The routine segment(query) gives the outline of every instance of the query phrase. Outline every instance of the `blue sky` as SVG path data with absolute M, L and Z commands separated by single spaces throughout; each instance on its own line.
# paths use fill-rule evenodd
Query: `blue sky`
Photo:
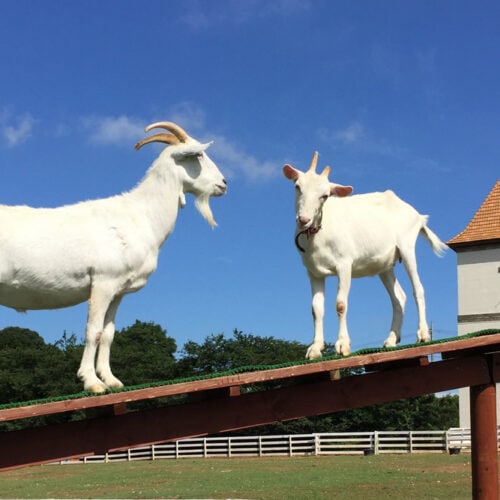
M 132 145 L 144 136 L 143 127 L 156 120 L 175 120 L 197 139 L 216 141 L 208 152 L 229 180 L 228 196 L 211 200 L 218 227 L 212 231 L 189 200 L 160 256 L 159 267 L 144 289 L 125 298 L 117 315 L 118 329 L 140 320 L 160 323 L 181 347 L 187 340 L 202 341 L 209 334 L 234 330 L 308 343 L 312 337 L 309 282 L 293 242 L 294 220 L 293 187 L 280 173 L 284 162 L 305 169 L 315 149 L 320 152 L 320 166 L 332 165 L 331 180 L 354 186 L 356 193 L 392 189 L 421 212 L 430 215 L 430 226 L 445 242 L 464 228 L 500 175 L 500 135 L 500 4 L 492 1 L 381 1 L 279 0 L 87 1 L 83 2 L 22 0 L 0 3 L 0 203 L 51 207 L 115 194 L 134 187 L 159 151 L 153 147 L 135 152 Z M 417 246 L 420 274 L 426 291 L 428 314 L 436 339 L 455 335 L 457 314 L 456 257 L 452 250 L 439 260 L 423 240 Z M 353 349 L 381 345 L 390 325 L 390 302 L 378 278 L 363 278 L 352 283 L 348 320 Z M 84 337 L 86 304 L 69 309 L 21 314 L 1 307 L 0 327 L 15 325 L 38 331 L 50 343 L 60 338 L 64 331 Z M 396 271 L 408 296 L 402 343 L 415 342 L 416 319 L 411 289 L 401 266 Z M 326 338 L 333 343 L 337 329 L 334 307 L 336 278 L 328 280 Z

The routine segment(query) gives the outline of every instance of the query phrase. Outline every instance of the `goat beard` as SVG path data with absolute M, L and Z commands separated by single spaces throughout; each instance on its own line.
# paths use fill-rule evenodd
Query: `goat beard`
M 204 219 L 207 220 L 208 224 L 213 228 L 218 225 L 214 219 L 213 214 L 209 205 L 209 201 L 210 195 L 201 195 L 195 198 L 195 205 L 198 210 Z

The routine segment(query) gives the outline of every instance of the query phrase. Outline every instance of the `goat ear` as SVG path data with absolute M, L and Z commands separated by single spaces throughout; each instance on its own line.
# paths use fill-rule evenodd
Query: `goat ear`
M 195 156 L 205 151 L 213 142 L 203 144 L 197 143 L 186 144 L 182 143 L 174 147 L 177 148 L 172 152 L 172 156 L 179 159 L 184 157 Z
M 299 173 L 297 170 L 290 165 L 289 164 L 285 164 L 283 168 L 283 170 L 284 176 L 288 179 L 295 181 L 297 180 Z
M 344 197 L 350 195 L 354 189 L 350 186 L 345 186 L 338 184 L 330 183 L 330 195 L 331 195 L 339 197 Z

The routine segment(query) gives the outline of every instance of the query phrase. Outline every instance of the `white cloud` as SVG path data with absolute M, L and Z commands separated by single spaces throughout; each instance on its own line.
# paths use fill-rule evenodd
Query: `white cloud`
M 399 163 L 402 170 L 420 172 L 424 171 L 441 172 L 446 172 L 447 168 L 440 165 L 438 161 L 413 152 L 409 148 L 394 143 L 382 138 L 377 138 L 366 132 L 362 124 L 357 121 L 353 121 L 346 128 L 333 130 L 325 129 L 319 130 L 318 135 L 321 140 L 336 148 L 348 149 L 356 154 L 357 157 L 364 156 L 368 156 L 372 158 L 382 158 Z
M 110 144 L 119 145 L 124 144 L 129 145 L 131 141 L 135 141 L 144 134 L 144 121 L 122 115 L 117 117 L 86 117 L 82 119 L 83 126 L 90 133 L 89 137 L 90 141 L 99 144 Z
M 319 131 L 320 138 L 328 142 L 341 143 L 339 144 L 346 145 L 353 144 L 358 142 L 364 138 L 364 129 L 362 125 L 357 121 L 352 121 L 349 125 L 342 129 L 338 129 L 334 130 L 323 129 Z
M 337 131 L 334 136 L 339 140 L 344 143 L 353 143 L 359 141 L 363 137 L 364 133 L 363 127 L 360 123 L 356 121 L 347 126 L 345 129 Z
M 264 0 L 263 4 L 267 9 L 268 12 L 276 13 L 285 16 L 293 15 L 299 13 L 309 10 L 312 6 L 312 2 L 308 0 L 276 0 L 270 3 L 269 0 Z
M 161 113 L 161 116 L 151 118 L 131 117 L 125 115 L 115 116 L 104 116 L 92 115 L 81 118 L 80 123 L 87 134 L 89 139 L 92 143 L 104 145 L 129 145 L 145 136 L 144 128 L 151 123 L 158 121 L 163 121 L 167 120 L 177 123 L 184 128 L 190 134 L 194 136 L 198 135 L 205 130 L 205 114 L 202 109 L 190 102 L 181 102 L 172 107 L 167 113 Z M 67 133 L 67 129 L 63 127 L 62 131 Z
M 192 29 L 197 30 L 203 29 L 211 24 L 206 13 L 201 11 L 201 7 L 198 1 L 197 0 L 185 3 L 186 9 L 185 13 L 181 17 L 181 22 L 182 22 Z
M 286 17 L 304 12 L 310 9 L 312 4 L 311 0 L 234 0 L 226 4 L 222 10 L 217 2 L 202 2 L 199 0 L 188 0 L 183 2 L 184 11 L 179 20 L 193 30 L 200 30 L 210 28 L 214 26 L 238 26 L 249 23 L 257 19 L 272 17 Z
M 210 150 L 210 155 L 227 177 L 233 177 L 242 174 L 250 180 L 258 180 L 268 179 L 275 176 L 280 171 L 277 167 L 277 163 L 269 161 L 260 161 L 255 157 L 233 144 L 223 136 L 211 135 L 210 138 L 215 141 Z
M 255 157 L 247 152 L 228 137 L 222 134 L 211 131 L 206 125 L 206 115 L 203 109 L 188 100 L 175 105 L 165 114 L 169 120 L 179 124 L 191 135 L 202 142 L 214 141 L 208 152 L 210 156 L 217 164 L 227 177 L 243 176 L 250 180 L 267 179 L 277 174 L 276 163 L 268 161 L 260 161 Z M 165 118 L 157 118 L 160 120 Z
M 189 133 L 194 135 L 196 133 L 205 129 L 205 112 L 193 103 L 188 101 L 185 101 L 174 105 L 168 113 L 169 121 L 173 121 L 181 126 Z
M 123 115 L 116 117 L 111 116 L 105 117 L 94 116 L 81 119 L 84 128 L 88 133 L 90 142 L 102 145 L 129 145 L 145 136 L 144 127 L 154 121 L 168 120 L 179 124 L 191 135 L 202 142 L 215 141 L 213 145 L 208 152 L 227 177 L 243 176 L 250 180 L 270 178 L 278 173 L 277 163 L 266 161 L 260 161 L 237 145 L 224 135 L 212 132 L 205 125 L 205 114 L 203 110 L 191 102 L 182 102 L 172 107 L 170 111 L 157 118 L 149 119 L 131 118 Z
M 0 121 L 1 133 L 8 147 L 14 147 L 26 141 L 31 136 L 33 127 L 36 121 L 30 113 L 11 118 L 7 112 L 3 112 L 0 116 Z
M 370 136 L 365 130 L 364 126 L 358 121 L 353 121 L 344 128 L 331 130 L 329 129 L 321 129 L 318 134 L 321 140 L 330 144 L 335 147 L 348 148 L 357 152 L 374 156 L 379 156 L 402 160 L 409 156 L 409 152 L 399 146 L 389 143 L 383 139 L 376 139 Z

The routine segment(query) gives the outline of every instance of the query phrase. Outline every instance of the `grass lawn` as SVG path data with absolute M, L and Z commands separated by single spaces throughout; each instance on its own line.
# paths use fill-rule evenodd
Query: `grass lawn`
M 445 454 L 401 455 L 310 457 L 293 457 L 213 459 L 187 459 L 101 464 L 85 464 L 38 466 L 0 473 L 0 498 L 209 498 L 213 499 L 238 498 L 267 500 L 276 499 L 423 499 L 471 499 L 471 477 L 470 454 L 451 456 Z

